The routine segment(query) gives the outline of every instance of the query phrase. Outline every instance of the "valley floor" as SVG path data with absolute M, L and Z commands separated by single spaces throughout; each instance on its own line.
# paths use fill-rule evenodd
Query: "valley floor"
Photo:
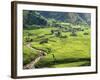
M 38 55 L 39 55 L 39 51 L 37 49 L 44 51 L 46 53 L 48 53 L 42 57 L 44 58 L 42 58 L 34 64 L 35 68 L 43 68 L 47 67 L 49 68 L 72 67 L 89 66 L 91 65 L 91 62 L 90 55 L 91 57 L 90 50 L 91 52 L 90 47 L 91 47 L 90 43 L 90 29 L 82 31 L 78 31 L 77 34 L 77 36 L 70 36 L 71 33 L 69 32 L 62 32 L 61 35 L 63 36 L 67 36 L 65 37 L 57 37 L 53 34 L 51 34 L 51 30 L 54 28 L 39 28 L 41 29 L 28 30 L 24 30 L 24 36 L 23 51 L 24 49 L 23 56 L 23 65 L 27 65 L 27 64 L 31 63 L 31 61 L 35 60 Z M 48 39 L 48 42 L 40 43 L 40 42 L 45 39 Z M 30 42 L 28 42 L 26 41 L 27 37 L 31 38 Z M 31 48 L 29 48 L 27 45 L 26 47 L 27 43 L 31 43 L 30 44 Z M 85 32 L 88 32 L 89 33 L 88 35 L 84 35 Z M 34 48 L 34 50 L 30 49 L 33 48 Z M 30 32 L 30 36 L 29 34 Z

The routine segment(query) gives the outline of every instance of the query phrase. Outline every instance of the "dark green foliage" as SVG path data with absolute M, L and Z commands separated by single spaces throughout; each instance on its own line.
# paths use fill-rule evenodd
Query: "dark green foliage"
M 53 59 L 55 60 L 47 61 L 49 60 L 46 61 L 42 60 L 35 65 L 37 69 L 38 68 L 49 67 L 49 68 L 53 66 L 52 65 L 56 64 L 55 65 L 64 63 L 67 64 L 65 63 L 69 64 L 68 63 L 81 62 L 86 62 L 82 64 L 82 63 L 78 65 L 81 66 L 90 66 L 91 65 L 91 61 L 90 63 L 91 59 L 89 58 L 68 58 L 60 60 L 55 58 L 55 55 L 52 54 L 52 55 L 54 58 Z
M 61 32 L 59 31 L 55 33 L 55 35 L 56 37 L 60 37 L 61 36 Z
M 68 38 L 68 36 L 66 35 L 62 35 L 64 36 L 60 36 L 60 38 Z
M 46 36 L 44 35 L 40 35 L 42 36 L 38 36 L 37 38 L 42 38 Z
M 32 24 L 39 25 L 47 25 L 47 20 L 42 16 L 38 13 L 34 11 L 28 11 L 24 10 L 23 13 L 23 23 L 24 27 L 27 27 L 27 25 L 34 25 Z
M 46 52 L 49 54 L 52 50 L 50 49 L 52 48 L 45 48 L 48 50 Z
M 76 31 L 81 31 L 83 29 L 79 28 L 72 28 Z
M 48 54 L 52 51 L 51 48 L 43 48 L 43 51 L 47 53 Z
M 40 44 L 47 43 L 48 43 L 48 38 L 42 40 L 41 39 Z
M 31 26 L 34 25 L 42 25 L 40 27 L 46 26 L 49 25 L 47 26 L 60 27 L 61 29 L 62 25 L 61 27 L 60 22 L 65 22 L 70 23 L 76 25 L 78 24 L 89 25 L 91 24 L 91 17 L 89 13 L 80 13 L 66 12 L 57 12 L 43 11 L 38 11 L 24 10 L 23 13 L 23 26 L 24 28 L 28 28 L 31 29 L 28 27 L 33 27 L 37 28 L 35 27 L 39 28 L 39 26 Z
M 26 37 L 25 40 L 26 42 L 30 42 L 34 41 L 32 38 L 28 37 Z
M 55 33 L 54 32 L 54 30 L 51 30 L 51 34 Z
M 81 31 L 84 31 L 84 29 L 81 29 Z
M 76 33 L 72 33 L 72 34 L 69 35 L 71 36 L 77 36 L 77 34 Z
M 29 33 L 26 35 L 30 36 L 34 36 L 34 34 L 33 33 Z
M 77 36 L 76 32 L 77 31 L 73 29 L 70 35 L 71 36 Z
M 64 16 L 66 16 L 64 12 L 55 12 L 51 11 L 53 12 L 47 11 L 36 11 L 39 13 L 43 16 L 48 19 L 54 19 L 60 21 L 65 21 L 66 17 Z
M 84 35 L 89 35 L 89 33 L 85 32 Z
M 60 37 L 61 35 L 61 34 L 60 30 L 51 30 L 51 34 L 53 34 L 57 37 Z
M 56 58 L 54 54 L 52 54 L 54 61 L 55 64 L 56 62 Z

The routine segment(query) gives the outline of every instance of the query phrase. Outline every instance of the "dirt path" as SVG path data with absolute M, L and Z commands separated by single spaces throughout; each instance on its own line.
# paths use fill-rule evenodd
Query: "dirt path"
M 30 69 L 35 68 L 35 64 L 42 58 L 48 54 L 42 50 L 36 48 L 32 48 L 31 45 L 31 43 L 28 43 L 27 46 L 29 48 L 33 51 L 35 50 L 39 51 L 38 56 L 37 58 L 32 61 L 28 64 L 27 63 L 24 67 L 24 69 Z

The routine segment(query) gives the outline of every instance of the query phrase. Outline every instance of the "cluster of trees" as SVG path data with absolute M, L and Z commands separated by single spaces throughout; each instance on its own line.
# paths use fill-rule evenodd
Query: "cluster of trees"
M 47 23 L 47 22 L 46 18 L 45 18 L 38 13 L 34 11 L 30 11 L 24 10 L 23 13 L 23 26 L 26 27 L 28 26 L 26 25 L 35 25 L 33 24 L 38 25 L 46 25 Z

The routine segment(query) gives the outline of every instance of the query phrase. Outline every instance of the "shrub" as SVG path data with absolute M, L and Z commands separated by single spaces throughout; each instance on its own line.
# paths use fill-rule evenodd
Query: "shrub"
M 65 35 L 64 36 L 60 36 L 60 38 L 67 38 L 69 36 Z
M 42 40 L 41 39 L 40 44 L 47 43 L 48 43 L 48 38 Z
M 69 35 L 72 36 L 77 36 L 76 32 L 77 31 L 73 29 L 71 34 Z
M 38 36 L 38 38 L 42 38 L 46 36 L 44 35 L 40 35 L 42 36 Z
M 34 34 L 32 33 L 28 33 L 28 36 L 34 36 Z
M 84 31 L 84 29 L 81 29 L 81 31 Z
M 58 37 L 60 37 L 61 36 L 61 32 L 59 31 L 57 32 L 55 32 L 55 36 Z
M 28 42 L 32 42 L 34 40 L 32 38 L 26 37 L 25 41 Z
M 77 36 L 76 32 L 75 34 L 70 34 L 70 36 Z
M 90 33 L 85 32 L 84 35 L 88 35 Z
M 53 34 L 57 37 L 61 36 L 61 32 L 58 30 L 51 30 L 51 34 Z

